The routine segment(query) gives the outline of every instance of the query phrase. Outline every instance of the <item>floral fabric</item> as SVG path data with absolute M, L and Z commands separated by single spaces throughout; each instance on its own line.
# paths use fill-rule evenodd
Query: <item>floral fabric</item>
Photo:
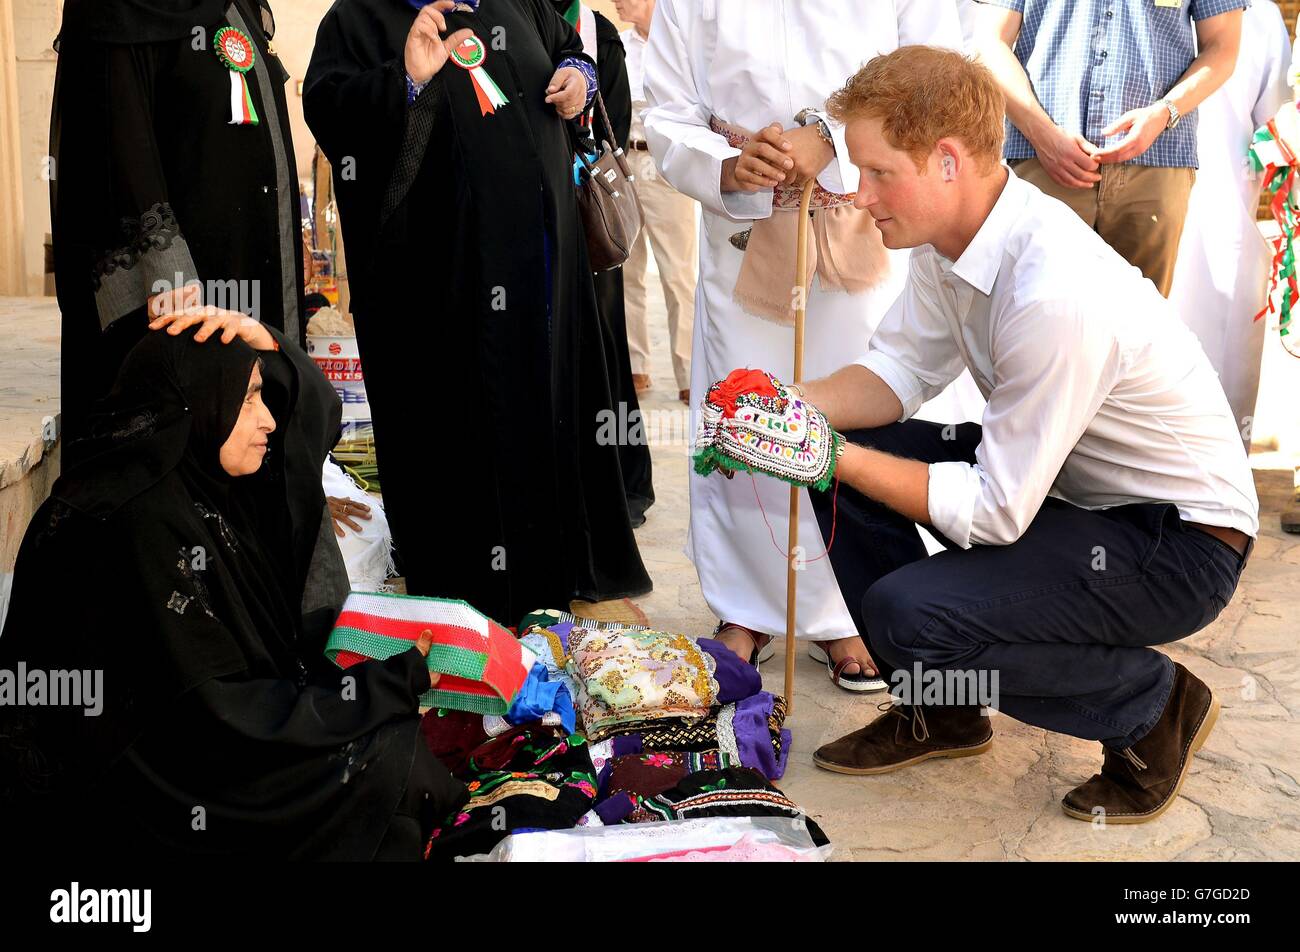
M 718 699 L 715 660 L 688 636 L 659 631 L 624 628 L 589 629 L 575 626 L 569 633 L 567 670 L 577 683 L 576 701 L 589 739 L 594 742 L 616 733 L 619 726 L 673 719 L 689 722 L 705 718 Z

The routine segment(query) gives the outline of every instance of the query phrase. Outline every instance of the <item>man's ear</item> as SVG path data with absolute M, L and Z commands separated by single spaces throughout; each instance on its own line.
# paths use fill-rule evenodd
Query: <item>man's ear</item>
M 943 181 L 950 182 L 955 180 L 962 166 L 962 156 L 952 140 L 942 139 L 935 145 L 940 154 L 940 170 Z

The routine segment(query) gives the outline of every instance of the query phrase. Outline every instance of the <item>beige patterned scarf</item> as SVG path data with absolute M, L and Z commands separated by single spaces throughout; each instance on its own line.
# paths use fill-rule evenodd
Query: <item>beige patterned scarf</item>
M 881 284 L 889 276 L 889 256 L 872 215 L 851 205 L 855 195 L 832 193 L 815 184 L 811 198 L 806 283 L 815 272 L 824 291 L 859 293 Z M 772 216 L 754 221 L 743 246 L 744 256 L 732 298 L 748 313 L 780 324 L 793 325 L 795 317 L 796 261 L 799 210 L 802 187 L 782 184 L 774 189 Z M 709 128 L 725 137 L 731 146 L 741 149 L 753 134 L 712 116 Z

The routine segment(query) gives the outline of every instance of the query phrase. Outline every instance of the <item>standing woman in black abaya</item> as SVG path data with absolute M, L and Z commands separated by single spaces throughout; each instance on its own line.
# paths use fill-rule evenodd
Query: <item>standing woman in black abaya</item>
M 305 117 L 332 163 L 350 269 L 353 306 L 388 514 L 411 593 L 461 598 L 508 625 L 538 607 L 643 594 L 651 588 L 632 533 L 617 446 L 628 434 L 609 430 L 618 417 L 575 194 L 569 121 L 583 110 L 595 85 L 595 73 L 577 35 L 545 0 L 489 0 L 416 6 L 404 0 L 339 0 L 322 21 L 305 86 Z
M 607 139 L 611 148 L 625 148 L 629 137 L 632 110 L 630 86 L 625 61 L 625 50 L 617 29 L 605 16 L 584 6 L 577 0 L 550 0 L 556 11 L 579 32 L 585 50 L 595 61 L 600 93 L 606 108 L 611 128 L 607 130 L 596 110 L 592 110 L 590 128 L 596 143 Z M 605 338 L 606 359 L 612 396 L 625 410 L 628 419 L 635 421 L 642 413 L 632 375 L 625 315 L 623 267 L 619 266 L 592 275 Z M 619 444 L 620 461 L 632 524 L 639 527 L 645 520 L 645 513 L 654 503 L 651 455 L 644 421 L 640 434 Z
M 92 406 L 111 386 L 125 355 L 147 332 L 146 304 L 152 300 L 160 313 L 190 304 L 213 305 L 251 315 L 301 342 L 302 260 L 298 185 L 284 92 L 288 75 L 270 48 L 275 24 L 266 0 L 67 0 L 60 32 L 51 129 L 51 211 L 56 288 L 62 317 L 61 402 L 65 465 L 75 463 Z

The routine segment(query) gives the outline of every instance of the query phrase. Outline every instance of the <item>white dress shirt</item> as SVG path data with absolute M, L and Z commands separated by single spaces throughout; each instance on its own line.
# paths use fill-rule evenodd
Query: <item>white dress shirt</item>
M 710 115 L 754 131 L 776 121 L 789 129 L 802 108 L 819 109 L 867 60 L 905 44 L 960 45 L 960 32 L 953 0 L 658 0 L 643 57 L 646 137 L 661 179 L 700 203 L 700 262 L 691 356 L 691 433 L 698 421 L 699 402 L 709 386 L 738 367 L 760 367 L 785 380 L 793 380 L 794 329 L 747 314 L 732 297 L 744 255 L 730 240 L 752 220 L 772 215 L 773 191 L 720 193 L 722 161 L 740 153 L 709 127 Z M 789 491 L 780 481 L 707 478 L 691 473 L 687 551 L 698 573 L 703 598 L 715 616 L 769 634 L 786 630 L 788 558 L 771 540 L 767 516 L 788 511 Z M 890 254 L 890 270 L 879 285 L 860 294 L 833 292 L 812 281 L 808 297 L 803 372 L 810 379 L 830 373 L 861 352 L 905 282 L 908 252 Z M 797 638 L 823 640 L 858 636 L 829 559 L 820 558 L 820 529 L 806 491 L 799 510 L 798 533 L 809 551 L 797 588 Z M 966 374 L 919 415 L 941 420 L 978 419 L 983 400 Z M 837 156 L 818 177 L 823 186 L 837 192 L 856 188 L 857 170 L 848 159 L 838 129 Z M 633 44 L 628 43 L 629 75 L 636 96 Z
M 1064 205 L 1008 172 L 1008 181 L 992 211 L 964 253 L 952 263 L 927 244 L 913 251 L 906 288 L 878 329 L 860 363 L 884 379 L 903 404 L 903 421 L 967 367 L 988 401 L 975 464 L 944 462 L 930 464 L 928 509 L 932 524 L 958 545 L 1013 543 L 1027 529 L 1048 494 L 1089 510 L 1140 502 L 1173 502 L 1184 520 L 1235 528 L 1255 537 L 1258 531 L 1258 503 L 1249 464 L 1222 387 L 1199 342 L 1153 285 Z

